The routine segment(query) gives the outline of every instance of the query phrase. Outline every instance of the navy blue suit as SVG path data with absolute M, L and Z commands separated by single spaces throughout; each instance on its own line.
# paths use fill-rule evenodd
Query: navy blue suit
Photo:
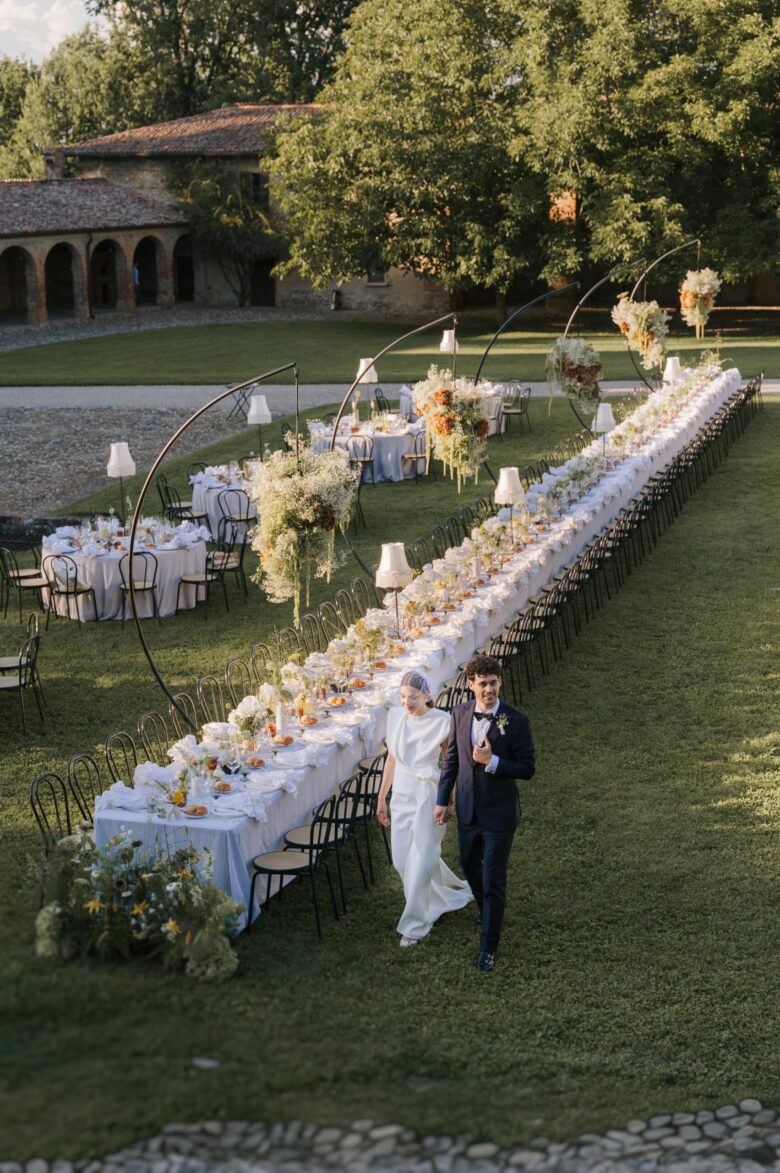
M 529 721 L 525 715 L 502 702 L 488 729 L 487 739 L 498 763 L 495 773 L 488 773 L 485 767 L 473 761 L 471 731 L 476 705 L 473 701 L 454 707 L 449 739 L 441 772 L 437 801 L 440 806 L 448 805 L 455 786 L 461 864 L 482 913 L 481 949 L 493 953 L 498 945 L 506 898 L 506 873 L 513 837 L 520 820 L 520 806 L 516 778 L 530 779 L 535 772 L 534 749 Z

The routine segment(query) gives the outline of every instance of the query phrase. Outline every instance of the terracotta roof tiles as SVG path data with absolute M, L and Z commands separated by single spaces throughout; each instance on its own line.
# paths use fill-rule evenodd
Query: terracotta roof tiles
M 72 232 L 168 226 L 188 223 L 182 213 L 161 201 L 102 179 L 97 178 L 74 180 L 14 180 L 0 181 L 0 238 L 26 235 L 63 234 Z
M 167 156 L 238 156 L 256 154 L 261 150 L 263 131 L 274 124 L 282 114 L 305 115 L 318 113 L 322 108 L 315 104 L 285 105 L 263 105 L 241 104 L 122 132 L 65 146 L 64 153 L 68 156 L 117 156 L 140 157 Z

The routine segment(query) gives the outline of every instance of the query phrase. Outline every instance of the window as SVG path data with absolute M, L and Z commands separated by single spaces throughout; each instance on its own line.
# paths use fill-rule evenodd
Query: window
M 264 211 L 269 211 L 269 199 L 268 174 L 253 172 L 241 172 L 240 179 L 242 196 L 246 199 L 257 205 Z
M 379 286 L 387 286 L 387 274 L 385 270 L 375 270 L 373 271 L 369 271 L 366 278 L 366 282 L 368 285 Z

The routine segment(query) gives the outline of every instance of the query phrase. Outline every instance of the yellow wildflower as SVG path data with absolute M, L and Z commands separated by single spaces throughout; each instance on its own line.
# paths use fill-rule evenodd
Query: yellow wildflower
M 148 902 L 145 901 L 140 903 L 135 904 L 131 911 L 131 916 L 142 916 L 148 907 Z
M 185 880 L 191 878 L 192 878 L 192 872 L 186 868 L 181 871 L 180 875 L 181 879 Z
M 96 913 L 103 907 L 102 902 L 98 897 L 94 897 L 85 903 L 84 907 L 91 913 Z
M 163 927 L 165 931 L 175 936 L 182 931 L 175 920 L 170 918 Z

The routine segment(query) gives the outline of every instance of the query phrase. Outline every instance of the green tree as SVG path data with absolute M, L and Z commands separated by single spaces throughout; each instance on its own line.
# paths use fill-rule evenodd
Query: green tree
M 776 264 L 780 172 L 778 168 L 778 22 L 775 3 L 764 0 L 687 0 L 683 6 L 672 0 L 528 0 L 513 56 L 525 80 L 525 99 L 518 105 L 516 148 L 553 191 L 576 196 L 577 219 L 550 224 L 545 234 L 546 276 L 576 271 L 585 261 L 607 262 L 657 254 L 688 237 L 702 236 L 707 263 L 716 263 L 730 280 L 770 269 Z
M 457 20 L 444 18 L 437 0 L 421 0 L 412 6 L 402 0 L 364 0 L 349 22 L 348 46 L 336 69 L 334 81 L 322 93 L 323 112 L 318 118 L 290 120 L 278 127 L 270 166 L 276 195 L 285 217 L 291 255 L 284 269 L 297 269 L 317 287 L 380 268 L 398 266 L 422 277 L 436 277 L 450 292 L 473 285 L 492 287 L 502 296 L 516 276 L 533 265 L 535 230 L 547 207 L 544 184 L 509 153 L 518 94 L 506 54 L 515 20 L 496 4 L 467 0 L 458 5 Z
M 4 56 L 0 58 L 0 147 L 7 142 L 21 114 L 26 91 L 30 81 L 38 75 L 38 71 L 33 64 L 23 59 Z
M 254 264 L 259 259 L 278 257 L 284 248 L 276 233 L 268 211 L 267 192 L 262 186 L 247 185 L 243 175 L 226 170 L 222 162 L 200 161 L 180 168 L 178 179 L 183 210 L 191 225 L 195 236 L 209 249 L 220 268 L 239 305 L 248 305 L 251 292 L 251 281 Z
M 0 176 L 5 178 L 44 177 L 42 152 L 45 148 L 106 134 L 134 124 L 137 109 L 126 71 L 128 54 L 118 38 L 107 40 L 95 27 L 86 27 L 83 31 L 66 38 L 49 54 L 38 73 L 29 80 L 13 130 L 0 150 Z

